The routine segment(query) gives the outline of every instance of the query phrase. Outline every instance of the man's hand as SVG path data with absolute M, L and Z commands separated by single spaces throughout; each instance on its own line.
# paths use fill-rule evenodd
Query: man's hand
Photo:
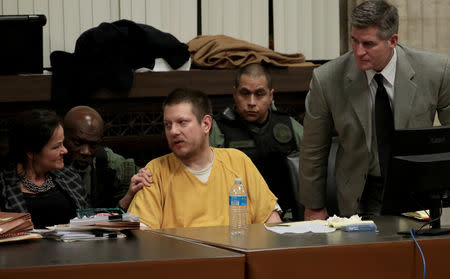
M 327 212 L 326 208 L 319 209 L 315 209 L 305 208 L 304 215 L 304 219 L 305 221 L 314 220 L 325 220 L 329 217 Z
M 278 223 L 282 222 L 282 221 L 278 212 L 274 210 L 266 221 L 265 223 Z
M 148 172 L 145 168 L 141 168 L 131 179 L 130 185 L 127 193 L 119 202 L 120 207 L 126 210 L 127 210 L 135 194 L 145 186 L 146 187 L 150 187 L 153 182 L 152 179 L 152 174 Z
M 152 174 L 148 172 L 145 168 L 141 168 L 138 172 L 138 173 L 134 175 L 131 179 L 131 181 L 128 192 L 134 196 L 135 194 L 145 186 L 151 186 L 151 183 L 153 183 L 152 178 Z

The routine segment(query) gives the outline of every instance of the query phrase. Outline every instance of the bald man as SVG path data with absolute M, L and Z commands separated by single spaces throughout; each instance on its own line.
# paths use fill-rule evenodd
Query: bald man
M 88 194 L 88 198 L 92 207 L 115 207 L 119 206 L 126 211 L 136 192 L 144 186 L 151 184 L 151 176 L 142 170 L 138 170 L 133 159 L 126 159 L 122 156 L 115 153 L 109 148 L 102 146 L 104 123 L 102 118 L 98 112 L 90 107 L 86 106 L 77 106 L 68 111 L 64 118 L 64 129 L 65 137 L 64 144 L 69 152 L 65 157 L 65 163 L 81 176 Z M 139 175 L 140 181 L 130 184 L 131 177 L 139 171 Z

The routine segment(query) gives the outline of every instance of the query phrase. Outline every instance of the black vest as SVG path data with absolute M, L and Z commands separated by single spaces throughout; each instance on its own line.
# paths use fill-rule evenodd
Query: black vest
M 270 111 L 267 122 L 262 128 L 258 128 L 240 118 L 238 114 L 231 108 L 228 108 L 214 118 L 224 136 L 224 147 L 230 147 L 238 149 L 242 151 L 249 156 L 262 175 L 271 190 L 278 198 L 278 203 L 284 211 L 295 206 L 295 200 L 290 182 L 286 156 L 290 153 L 298 150 L 290 118 L 288 115 L 277 111 Z

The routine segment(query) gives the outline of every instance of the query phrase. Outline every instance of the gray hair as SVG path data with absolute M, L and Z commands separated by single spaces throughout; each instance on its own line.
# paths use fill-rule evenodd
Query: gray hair
M 398 33 L 398 29 L 399 21 L 398 11 L 396 7 L 383 0 L 370 0 L 362 3 L 355 8 L 352 13 L 351 20 L 351 25 L 356 28 L 379 27 L 379 32 L 378 34 L 382 39 L 387 40 L 393 35 Z

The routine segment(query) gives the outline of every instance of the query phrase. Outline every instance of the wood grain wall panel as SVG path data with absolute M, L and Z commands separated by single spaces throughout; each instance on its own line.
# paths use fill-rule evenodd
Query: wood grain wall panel
M 408 35 L 408 39 L 409 43 L 415 45 L 416 47 L 423 48 L 423 28 L 422 30 L 423 22 L 423 9 L 421 0 L 408 0 L 406 8 L 406 16 L 407 18 L 406 31 Z
M 304 26 L 304 28 L 312 28 L 312 41 L 308 42 L 313 46 L 310 58 L 307 59 L 332 59 L 340 56 L 338 51 L 334 57 L 328 57 L 325 46 L 331 42 L 328 40 L 328 36 L 335 30 L 330 30 L 330 28 L 333 29 L 332 26 L 326 25 L 327 18 L 328 16 L 325 9 L 325 3 L 321 0 L 313 0 L 310 12 L 312 16 L 311 24 Z M 331 5 L 332 1 L 328 1 L 327 5 Z M 301 52 L 300 48 L 297 52 Z M 308 12 L 305 9 L 304 12 Z
M 423 11 L 422 39 L 423 37 L 422 47 L 425 49 L 437 49 L 438 36 L 436 27 L 437 21 L 436 15 L 437 13 L 437 0 L 428 0 L 426 4 L 422 3 Z
M 224 10 L 223 5 L 223 0 L 217 0 L 214 4 L 207 0 L 202 0 L 201 8 L 202 18 L 201 17 L 202 33 L 204 35 L 212 35 L 223 34 L 222 25 L 222 14 L 223 13 L 219 12 Z M 230 17 L 234 17 L 231 14 Z
M 181 41 L 186 43 L 191 40 L 197 36 L 197 0 L 186 0 L 180 2 L 179 8 L 180 14 L 179 16 L 180 20 L 179 27 L 179 31 L 172 33 L 175 36 Z
M 18 14 L 18 0 L 3 0 L 2 11 L 4 15 L 13 15 Z
M 251 33 L 251 42 L 267 47 L 269 43 L 269 33 L 268 35 L 269 27 L 269 10 L 267 1 L 256 0 L 252 0 L 251 3 L 251 28 L 252 26 Z M 246 19 L 246 16 L 241 16 L 242 19 Z
M 308 59 L 313 59 L 313 34 L 314 32 L 312 27 L 313 21 L 313 13 L 306 13 L 303 11 L 312 11 L 312 1 L 300 1 L 292 0 L 289 4 L 285 9 L 287 15 L 282 15 L 289 31 L 289 36 L 286 38 L 289 38 L 295 34 L 295 39 L 292 43 L 288 44 L 289 48 L 284 51 L 290 53 L 299 52 L 303 53 Z M 291 21 L 293 17 L 298 17 L 297 25 L 300 29 L 289 27 Z M 293 5 L 297 4 L 297 8 L 292 11 L 289 11 L 289 6 Z M 275 42 L 275 49 L 277 50 L 276 46 L 277 44 Z
M 22 0 L 18 2 L 18 8 L 19 14 L 33 14 L 34 12 L 34 1 L 32 0 Z
M 63 32 L 64 36 L 64 46 L 63 50 L 70 52 L 74 52 L 75 46 L 76 41 L 80 34 L 80 2 L 71 0 L 63 0 L 63 10 L 64 28 Z
M 322 33 L 322 36 L 319 42 L 313 42 L 313 49 L 319 44 L 323 43 L 324 47 L 324 52 L 316 55 L 323 58 L 318 59 L 331 59 L 340 56 L 340 49 L 339 10 L 339 0 L 332 1 L 326 0 L 322 0 L 321 10 L 323 8 L 323 16 L 324 21 L 321 30 L 318 31 Z M 318 21 L 322 20 L 319 17 L 315 17 L 315 22 L 314 20 L 313 27 Z
M 227 35 L 254 43 L 266 47 L 269 45 L 268 10 L 268 0 L 243 0 L 239 1 L 219 0 L 202 0 L 202 35 L 215 35 L 222 34 Z
M 284 53 L 303 53 L 308 60 L 313 60 L 332 59 L 340 55 L 339 20 L 339 0 L 280 0 L 274 2 L 274 49 L 279 52 Z
M 438 6 L 436 17 L 437 15 L 436 30 L 437 35 L 438 33 L 438 38 L 436 47 L 436 51 L 441 53 L 445 53 L 450 55 L 450 33 L 449 29 L 450 21 L 450 0 L 437 0 Z
M 80 18 L 79 22 L 80 26 L 79 31 L 80 29 L 80 34 L 89 29 L 93 27 L 93 17 L 92 10 L 93 12 L 92 6 L 92 2 L 95 0 L 80 0 L 79 3 L 79 14 Z
M 242 39 L 247 41 L 261 45 L 267 47 L 269 42 L 263 42 L 259 43 L 253 40 L 253 29 L 251 23 L 253 16 L 252 10 L 251 1 L 247 0 L 248 1 L 243 1 L 235 4 L 238 5 L 234 8 L 239 10 L 239 13 L 232 15 L 228 14 L 222 15 L 225 16 L 227 21 L 223 25 L 229 24 L 227 23 L 232 20 L 238 23 L 237 29 L 235 33 L 237 34 L 236 38 Z M 228 2 L 224 2 L 224 5 L 235 5 L 232 3 Z M 254 32 L 262 32 L 267 33 L 266 30 L 258 30 Z M 223 33 L 227 35 L 229 34 Z
M 195 0 L 184 1 L 176 0 L 169 0 L 165 6 L 163 9 L 163 14 L 165 15 L 163 19 L 163 24 L 160 29 L 163 31 L 168 32 L 175 36 L 176 38 L 185 43 L 193 39 L 197 34 L 197 4 Z
M 81 33 L 103 22 L 109 22 L 124 18 L 151 25 L 163 31 L 171 33 L 181 41 L 187 42 L 197 35 L 197 0 L 0 0 L 0 14 L 45 14 L 48 22 L 43 29 L 44 68 L 50 66 L 49 56 L 52 51 L 63 50 L 70 52 L 74 50 L 76 40 Z M 339 0 L 274 0 L 273 4 L 274 20 L 274 42 L 275 50 L 284 53 L 302 52 L 309 59 L 331 59 L 339 55 Z M 202 0 L 202 34 L 224 34 L 268 47 L 268 0 Z M 413 46 L 443 53 L 450 54 L 450 33 L 447 28 L 450 23 L 450 0 L 391 0 L 399 9 L 400 22 L 399 33 L 400 42 Z M 349 18 L 353 8 L 364 0 L 348 0 L 347 5 Z
M 124 0 L 120 0 L 120 18 L 127 19 L 140 23 L 150 25 L 162 31 L 170 33 L 183 42 L 187 42 L 197 35 L 197 4 L 196 0 Z
M 250 7 L 249 2 L 245 2 L 242 4 L 246 7 L 241 10 L 239 7 L 239 0 L 230 0 L 227 5 L 223 5 L 223 14 L 222 12 L 223 20 L 223 28 L 224 32 L 223 33 L 235 38 L 239 37 L 239 27 L 241 23 L 241 19 L 243 19 L 244 23 L 243 25 L 245 26 L 242 30 L 242 34 L 251 34 L 250 27 L 250 22 L 245 22 L 243 15 L 249 11 Z M 239 15 L 235 17 L 229 16 L 226 15 Z
M 181 9 L 181 2 L 178 0 L 167 0 L 165 1 L 166 5 L 164 12 L 165 18 L 169 19 L 171 19 L 164 23 L 167 24 L 167 28 L 163 29 L 161 28 L 163 31 L 168 30 L 167 32 L 171 33 L 173 35 L 178 38 L 181 34 L 181 27 L 180 27 L 183 23 L 180 17 L 182 12 Z M 193 17 L 191 23 L 194 22 L 196 23 L 196 17 Z M 189 40 L 193 38 L 195 36 L 191 36 Z M 185 22 L 185 24 L 189 24 L 189 22 Z
M 120 19 L 120 7 L 119 0 L 110 0 L 110 21 L 116 21 Z
M 120 18 L 123 19 L 127 19 L 131 20 L 132 18 L 132 1 L 130 0 L 120 0 Z
M 165 24 L 166 24 L 163 20 L 163 12 L 164 14 L 163 6 L 160 0 L 146 0 L 146 5 L 150 8 L 146 9 L 146 23 L 156 28 L 166 29 L 164 28 L 166 28 Z
M 50 52 L 51 54 L 50 45 L 50 36 L 49 21 L 48 23 L 49 17 L 49 5 L 48 0 L 34 0 L 34 13 L 39 14 L 44 14 L 47 18 L 47 22 L 46 24 L 43 28 L 43 66 L 45 67 L 49 67 L 50 65 Z
M 57 50 L 65 50 L 65 45 L 64 38 L 65 40 L 64 32 L 63 1 L 53 1 L 49 0 L 49 9 L 47 17 L 47 27 L 49 28 L 50 38 L 50 52 Z
M 93 0 L 92 4 L 93 26 L 96 26 L 103 22 L 109 22 L 113 21 L 111 17 L 111 0 Z
M 47 18 L 47 23 L 43 29 L 43 47 L 44 67 L 50 67 L 50 55 L 51 51 L 60 50 L 70 52 L 74 51 L 76 41 L 83 32 L 104 22 L 111 22 L 123 18 L 131 19 L 137 22 L 149 24 L 163 31 L 171 33 L 182 41 L 186 42 L 197 36 L 197 13 L 196 0 L 81 0 L 0 0 L 0 14 L 44 14 Z
M 398 9 L 399 19 L 399 35 L 400 41 L 404 42 L 408 40 L 408 23 L 407 4 L 408 6 L 407 0 L 395 0 L 391 2 L 396 5 Z
M 180 19 L 179 21 L 180 13 L 180 6 L 181 2 L 178 0 L 165 0 L 164 3 L 163 9 L 164 23 L 163 28 L 167 30 L 171 30 L 170 34 L 171 33 L 175 33 L 179 34 L 179 29 Z
M 138 23 L 146 23 L 146 1 L 144 0 L 133 0 L 132 3 L 131 12 L 132 17 L 131 18 L 132 20 Z

